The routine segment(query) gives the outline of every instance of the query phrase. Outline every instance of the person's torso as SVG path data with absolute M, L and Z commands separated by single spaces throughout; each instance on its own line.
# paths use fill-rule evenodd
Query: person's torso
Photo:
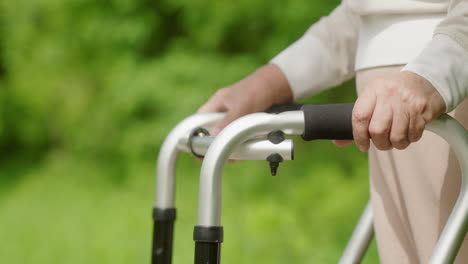
M 357 70 L 368 68 L 392 65 L 402 65 L 407 63 L 417 56 L 427 44 L 431 41 L 434 29 L 446 15 L 450 1 L 448 0 L 345 0 L 353 13 L 360 17 L 360 25 L 358 47 L 355 68 Z

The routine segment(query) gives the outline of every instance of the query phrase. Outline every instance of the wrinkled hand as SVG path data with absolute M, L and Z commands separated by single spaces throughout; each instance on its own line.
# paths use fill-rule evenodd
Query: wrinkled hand
M 217 135 L 223 128 L 236 119 L 248 114 L 265 110 L 274 104 L 280 104 L 292 101 L 292 93 L 289 87 L 287 80 L 282 72 L 276 65 L 269 64 L 260 68 L 255 72 L 244 79 L 234 84 L 218 90 L 204 105 L 199 108 L 198 112 L 226 112 L 226 116 L 220 121 L 214 125 L 210 132 L 213 135 Z
M 441 96 L 429 81 L 416 74 L 408 71 L 404 71 L 398 73 L 393 76 L 378 78 L 370 82 L 364 91 L 358 98 L 353 109 L 352 120 L 354 141 L 362 152 L 368 151 L 371 139 L 375 146 L 378 150 L 388 150 L 392 148 L 401 149 L 405 149 L 410 143 L 418 141 L 421 137 L 426 125 L 445 111 L 445 104 Z M 341 141 L 337 141 L 335 144 L 342 146 L 349 142 Z

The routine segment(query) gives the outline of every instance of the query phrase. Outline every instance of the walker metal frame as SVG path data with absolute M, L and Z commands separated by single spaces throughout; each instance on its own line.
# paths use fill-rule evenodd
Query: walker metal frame
M 225 163 L 228 159 L 238 155 L 237 158 L 248 157 L 248 159 L 264 159 L 273 153 L 280 151 L 286 158 L 292 159 L 292 142 L 276 144 L 269 144 L 265 139 L 261 143 L 270 146 L 260 151 L 247 143 L 257 136 L 264 136 L 274 131 L 281 131 L 288 135 L 301 135 L 311 129 L 304 124 L 309 120 L 305 117 L 305 111 L 289 111 L 277 114 L 261 113 L 256 113 L 245 116 L 233 122 L 224 129 L 214 139 L 204 140 L 204 147 L 197 150 L 205 153 L 200 176 L 198 218 L 193 237 L 196 242 L 195 259 L 195 264 L 215 264 L 220 263 L 220 250 L 223 237 L 221 222 L 222 186 L 222 175 Z M 222 114 L 210 114 L 197 114 L 186 119 L 173 129 L 163 144 L 158 161 L 156 203 L 154 211 L 155 227 L 153 236 L 153 264 L 171 264 L 173 222 L 175 218 L 174 199 L 175 161 L 180 150 L 187 151 L 187 137 L 196 127 L 208 127 L 222 118 Z M 426 126 L 426 129 L 439 135 L 449 143 L 458 159 L 462 174 L 461 189 L 458 199 L 430 259 L 429 264 L 447 264 L 453 262 L 467 232 L 468 218 L 468 133 L 461 124 L 451 117 L 445 114 Z M 339 263 L 344 264 L 360 263 L 368 247 L 373 235 L 373 221 L 370 203 L 368 203 L 344 251 Z M 333 124 L 327 124 L 325 131 L 329 131 Z M 199 140 L 194 145 L 202 145 Z M 325 118 L 323 122 L 327 123 L 329 119 Z M 291 154 L 288 158 L 287 152 Z

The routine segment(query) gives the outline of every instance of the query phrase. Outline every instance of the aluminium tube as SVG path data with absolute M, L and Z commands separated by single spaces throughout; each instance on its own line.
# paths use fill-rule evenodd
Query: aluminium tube
M 202 113 L 190 116 L 179 123 L 169 134 L 166 138 L 160 150 L 157 163 L 156 188 L 156 202 L 153 211 L 153 229 L 152 252 L 152 264 L 171 264 L 172 260 L 173 231 L 174 227 L 174 223 L 176 216 L 176 210 L 174 206 L 175 178 L 175 170 L 176 160 L 179 153 L 178 144 L 181 138 L 189 136 L 193 129 L 204 126 L 209 126 L 220 120 L 225 115 L 218 113 Z
M 220 113 L 203 113 L 190 116 L 178 124 L 169 134 L 162 145 L 158 159 L 157 168 L 157 177 L 156 204 L 153 210 L 154 227 L 153 236 L 153 264 L 166 264 L 171 263 L 171 257 L 173 226 L 176 215 L 174 204 L 175 182 L 175 172 L 176 160 L 180 151 L 191 152 L 192 150 L 199 155 L 204 155 L 215 137 L 206 136 L 202 137 L 191 137 L 191 150 L 189 146 L 189 138 L 194 129 L 202 127 L 210 128 L 214 123 L 220 120 L 225 115 Z M 232 159 L 255 160 L 266 160 L 269 155 L 273 153 L 278 153 L 285 160 L 289 160 L 293 159 L 293 140 L 287 139 L 277 144 L 271 142 L 265 138 L 255 138 L 242 143 L 236 147 L 230 157 Z
M 468 133 L 462 125 L 452 117 L 444 114 L 441 117 L 427 125 L 426 129 L 437 134 L 446 140 L 450 145 L 458 160 L 461 171 L 461 183 L 460 194 L 437 243 L 428 264 L 446 264 L 453 263 L 467 232 L 468 218 L 468 197 L 467 193 L 468 185 Z
M 266 160 L 270 154 L 277 153 L 282 156 L 283 160 L 293 160 L 293 140 L 289 139 L 286 139 L 277 144 L 273 143 L 266 138 L 256 138 L 254 139 L 250 139 L 236 146 L 229 156 L 229 159 L 240 160 Z M 199 155 L 205 155 L 210 146 L 215 139 L 215 137 L 209 136 L 204 137 L 195 137 L 191 138 L 193 151 Z M 187 138 L 182 138 L 179 142 L 179 149 L 186 152 L 191 152 Z
M 225 163 L 231 154 L 238 145 L 250 138 L 261 135 L 265 135 L 276 130 L 280 130 L 286 134 L 300 135 L 304 129 L 304 115 L 302 111 L 291 111 L 278 114 L 256 113 L 239 118 L 224 128 L 212 143 L 205 156 L 201 171 L 201 176 L 199 190 L 199 196 L 198 219 L 197 224 L 194 228 L 195 254 L 194 264 L 220 264 L 221 243 L 223 242 L 223 228 L 221 225 L 221 179 Z
M 435 247 L 429 263 L 432 264 L 448 264 L 453 262 L 464 239 L 467 231 L 468 221 L 468 197 L 467 193 L 468 185 L 468 133 L 460 123 L 448 115 L 445 114 L 427 125 L 426 129 L 440 136 L 449 143 L 457 158 L 462 172 L 462 179 L 460 193 L 458 199 L 443 231 Z M 367 249 L 371 239 L 373 230 L 372 211 L 368 204 L 358 223 L 346 248 L 339 263 L 342 264 L 351 264 L 360 263 Z
M 361 262 L 366 252 L 373 237 L 374 232 L 373 225 L 373 217 L 371 203 L 369 200 L 354 230 L 350 239 L 347 244 L 345 249 L 339 261 L 339 264 L 356 264 Z
M 256 113 L 239 118 L 224 128 L 211 145 L 206 154 L 201 170 L 201 177 L 199 187 L 198 225 L 205 226 L 219 226 L 221 223 L 221 179 L 225 163 L 236 146 L 250 138 L 261 135 L 265 135 L 274 130 L 282 130 L 285 134 L 294 135 L 298 135 L 302 134 L 304 127 L 304 115 L 302 111 L 291 111 L 278 114 Z
M 199 127 L 209 127 L 224 117 L 224 113 L 199 113 L 188 117 L 182 121 L 175 127 L 170 132 L 161 146 L 157 162 L 156 207 L 159 208 L 174 208 L 175 167 L 177 158 L 180 151 L 179 146 L 181 139 L 187 139 L 193 130 Z

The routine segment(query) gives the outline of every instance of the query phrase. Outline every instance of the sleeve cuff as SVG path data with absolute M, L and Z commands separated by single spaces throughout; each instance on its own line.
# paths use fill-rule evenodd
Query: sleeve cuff
M 328 50 L 317 37 L 311 34 L 306 34 L 284 50 L 269 62 L 276 65 L 282 70 L 286 77 L 293 93 L 294 102 L 319 92 L 329 87 L 339 84 L 341 80 L 337 80 L 336 75 L 338 74 L 333 66 L 331 57 Z
M 422 52 L 419 56 L 404 67 L 401 71 L 411 71 L 421 76 L 430 82 L 440 94 L 445 102 L 446 106 L 446 112 L 450 112 L 460 103 L 461 103 L 468 94 L 468 52 L 455 41 L 448 36 L 443 34 L 436 34 L 431 42 Z

